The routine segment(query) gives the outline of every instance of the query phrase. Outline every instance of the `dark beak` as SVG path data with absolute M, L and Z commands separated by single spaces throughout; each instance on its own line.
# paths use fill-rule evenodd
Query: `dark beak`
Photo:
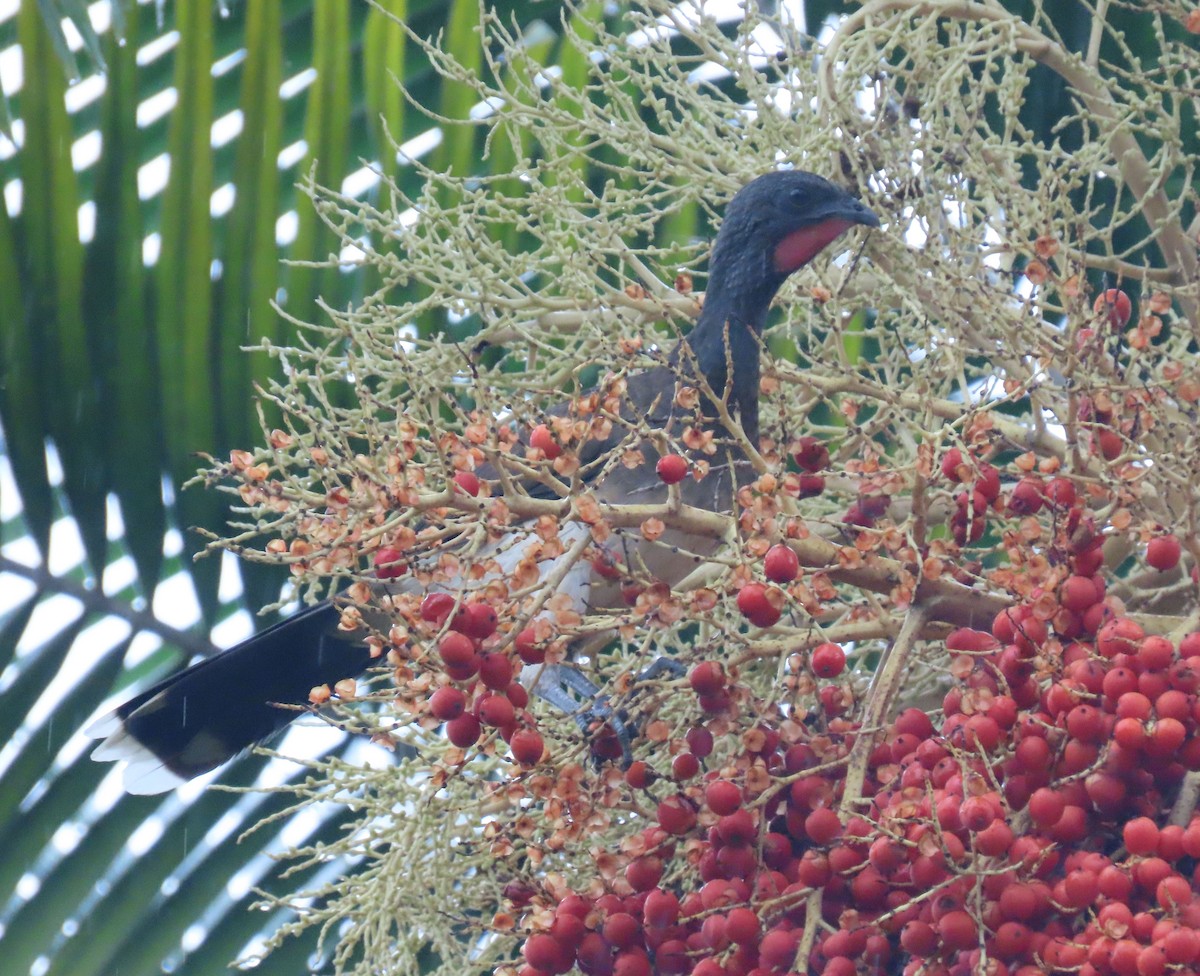
M 877 215 L 858 199 L 847 196 L 831 202 L 829 208 L 822 219 L 841 219 L 853 224 L 860 224 L 868 227 L 877 228 L 881 225 Z

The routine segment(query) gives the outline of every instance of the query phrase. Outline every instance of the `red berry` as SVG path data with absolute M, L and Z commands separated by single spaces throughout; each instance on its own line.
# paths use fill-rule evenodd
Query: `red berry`
M 725 686 L 725 675 L 720 662 L 704 661 L 693 667 L 688 676 L 689 683 L 693 691 L 700 696 L 714 695 L 722 691 Z
M 613 976 L 652 976 L 652 966 L 644 949 L 635 946 L 618 954 L 613 963 Z
M 765 935 L 759 945 L 759 953 L 760 961 L 768 966 L 782 970 L 791 966 L 794 961 L 799 942 L 799 932 L 774 928 Z
M 476 652 L 476 642 L 464 634 L 454 631 L 449 631 L 443 635 L 438 644 L 440 656 L 448 667 L 458 669 L 467 669 L 470 676 L 477 672 L 480 662 L 479 656 Z
M 824 845 L 829 843 L 839 836 L 842 830 L 842 824 L 836 812 L 827 807 L 818 807 L 807 816 L 804 823 L 805 834 L 816 844 Z
M 737 785 L 727 780 L 717 780 L 708 785 L 705 792 L 705 801 L 712 812 L 720 816 L 726 816 L 732 814 L 740 808 L 742 803 L 742 791 Z
M 503 693 L 512 703 L 515 709 L 522 709 L 527 707 L 529 703 L 529 691 L 518 681 L 513 681 L 505 688 Z
M 534 665 L 543 663 L 545 659 L 545 649 L 537 644 L 535 628 L 530 626 L 523 629 L 517 634 L 514 644 L 519 657 L 525 664 Z
M 982 831 L 991 825 L 997 818 L 996 810 L 988 800 L 981 796 L 971 796 L 962 802 L 959 812 L 959 818 L 964 827 L 973 832 Z
M 1156 698 L 1154 705 L 1155 712 L 1159 718 L 1172 718 L 1181 722 L 1187 722 L 1191 713 L 1189 698 L 1184 692 L 1175 690 L 1168 690 Z
M 391 579 L 399 577 L 405 574 L 408 568 L 401 550 L 395 547 L 388 546 L 376 550 L 373 557 L 375 576 L 380 579 Z
M 812 670 L 819 678 L 834 678 L 841 674 L 845 667 L 846 656 L 843 650 L 838 644 L 826 642 L 819 645 L 813 650 L 811 661 Z
M 994 503 L 999 497 L 1001 486 L 999 473 L 995 467 L 986 463 L 979 463 L 978 468 L 978 478 L 975 484 L 975 490 L 980 493 L 989 504 Z
M 990 633 L 969 628 L 961 627 L 950 632 L 945 639 L 945 645 L 948 650 L 975 652 L 981 652 L 995 649 L 998 645 L 996 638 Z
M 1066 578 L 1059 591 L 1059 600 L 1062 606 L 1076 613 L 1082 613 L 1095 604 L 1099 602 L 1101 598 L 1091 578 L 1079 575 L 1074 575 Z
M 1124 843 L 1127 851 L 1134 856 L 1154 854 L 1157 850 L 1159 838 L 1159 831 L 1155 821 L 1148 817 L 1139 817 L 1125 823 L 1122 833 Z
M 784 544 L 776 544 L 769 549 L 764 558 L 764 575 L 773 582 L 780 583 L 786 583 L 794 581 L 799 573 L 799 560 L 797 555 L 790 547 Z
M 419 608 L 419 614 L 422 620 L 440 626 L 449 616 L 456 602 L 454 597 L 446 593 L 430 593 L 423 598 Z
M 1064 899 L 1063 904 L 1075 909 L 1080 909 L 1090 906 L 1095 900 L 1099 892 L 1098 875 L 1085 869 L 1076 869 L 1068 874 L 1063 880 L 1062 895 Z
M 1195 929 L 1181 927 L 1174 929 L 1166 935 L 1163 941 L 1163 949 L 1169 962 L 1175 964 L 1187 964 L 1195 961 L 1200 952 L 1200 936 Z
M 643 761 L 633 761 L 625 772 L 624 777 L 627 784 L 633 789 L 646 789 L 655 777 L 652 769 Z
M 739 809 L 720 819 L 716 827 L 718 835 L 725 844 L 747 844 L 757 836 L 757 830 L 754 818 L 750 811 L 745 809 Z
M 1156 900 L 1160 908 L 1169 913 L 1177 913 L 1191 902 L 1193 897 L 1190 883 L 1183 876 L 1173 874 L 1162 879 L 1156 886 Z
M 1181 543 L 1175 535 L 1163 535 L 1151 539 L 1147 546 L 1146 555 L 1146 563 L 1158 571 L 1163 572 L 1174 568 L 1178 565 L 1181 554 Z
M 761 924 L 758 916 L 753 910 L 743 907 L 732 908 L 726 917 L 726 934 L 729 940 L 736 944 L 753 944 L 758 940 L 761 929 Z
M 1142 947 L 1137 956 L 1137 970 L 1138 976 L 1162 976 L 1166 968 L 1167 962 L 1164 949 L 1156 944 Z
M 1045 489 L 1046 499 L 1057 508 L 1069 508 L 1075 504 L 1077 495 L 1074 482 L 1065 477 L 1056 477 L 1047 482 Z
M 478 476 L 472 472 L 464 471 L 459 471 L 453 477 L 453 482 L 457 489 L 470 496 L 475 497 L 479 494 L 481 485 Z
M 1148 671 L 1161 671 L 1169 667 L 1173 661 L 1175 648 L 1169 639 L 1158 635 L 1150 635 L 1143 639 L 1137 651 L 1137 662 L 1143 672 Z
M 1099 431 L 1096 435 L 1096 443 L 1103 457 L 1109 461 L 1113 461 L 1120 457 L 1123 451 L 1123 443 L 1119 434 L 1111 429 L 1106 428 Z
M 699 761 L 695 755 L 690 752 L 677 754 L 672 762 L 672 775 L 675 780 L 680 782 L 690 779 L 698 774 L 700 767 Z
M 498 626 L 498 616 L 494 608 L 488 604 L 480 602 L 470 602 L 461 606 L 451 621 L 450 626 L 452 630 L 460 632 L 470 637 L 481 640 L 489 636 L 495 632 Z
M 493 690 L 505 690 L 513 680 L 514 671 L 512 663 L 504 654 L 492 652 L 481 655 L 479 674 L 484 685 Z
M 1146 746 L 1146 752 L 1151 756 L 1159 758 L 1173 757 L 1183 743 L 1187 735 L 1187 727 L 1181 722 L 1172 718 L 1160 718 L 1149 731 Z
M 824 476 L 805 474 L 800 476 L 799 481 L 799 492 L 798 497 L 804 499 L 819 496 L 824 492 L 826 483 Z
M 587 932 L 581 940 L 576 952 L 576 956 L 581 970 L 586 973 L 596 974 L 610 971 L 612 964 L 612 949 L 610 944 L 599 932 Z M 531 976 L 523 971 L 517 976 Z
M 936 929 L 943 947 L 952 950 L 964 950 L 978 943 L 979 935 L 977 924 L 967 912 L 962 910 L 956 910 L 946 913 L 937 923 Z
M 643 908 L 643 918 L 646 925 L 658 928 L 665 928 L 674 924 L 680 914 L 680 904 L 677 896 L 670 892 L 655 889 L 647 895 Z
M 656 887 L 663 873 L 663 863 L 661 858 L 653 855 L 644 855 L 632 859 L 625 869 L 625 878 L 634 891 L 648 891 Z
M 667 485 L 677 484 L 685 478 L 688 472 L 688 461 L 678 454 L 670 454 L 660 457 L 656 465 L 656 472 L 660 480 Z
M 1146 728 L 1141 720 L 1134 718 L 1121 718 L 1113 726 L 1113 740 L 1125 750 L 1138 751 L 1144 747 L 1147 740 Z
M 898 716 L 895 721 L 895 730 L 897 734 L 911 734 L 922 740 L 929 739 L 933 734 L 934 730 L 932 722 L 926 713 L 921 709 L 913 707 L 907 709 Z
M 1026 477 L 1021 479 L 1013 489 L 1008 502 L 1008 510 L 1012 515 L 1022 516 L 1036 514 L 1042 506 L 1044 489 L 1039 479 L 1032 477 Z
M 1010 920 L 1025 921 L 1033 917 L 1038 910 L 1038 897 L 1032 885 L 1018 882 L 1008 886 L 1001 892 L 998 905 L 1002 917 Z
M 502 695 L 490 694 L 483 697 L 480 701 L 478 711 L 479 718 L 484 724 L 498 728 L 512 725 L 515 720 L 515 711 L 511 702 L 507 697 Z
M 668 834 L 681 835 L 691 830 L 696 821 L 696 814 L 690 802 L 683 795 L 669 796 L 657 805 L 656 815 L 660 825 Z
M 456 747 L 467 748 L 478 740 L 481 730 L 480 720 L 468 712 L 446 723 L 445 729 L 447 737 Z
M 1031 932 L 1023 923 L 1008 920 L 997 928 L 993 945 L 993 951 L 998 959 L 1010 961 L 1026 954 L 1031 944 Z
M 523 953 L 528 964 L 538 970 L 548 973 L 565 972 L 571 964 L 567 957 L 567 953 L 560 943 L 548 933 L 541 933 L 530 936 L 524 944 Z
M 1069 735 L 1083 742 L 1099 742 L 1104 739 L 1106 733 L 1104 715 L 1100 710 L 1088 704 L 1080 704 L 1071 709 L 1066 718 L 1066 726 Z
M 603 936 L 610 944 L 619 949 L 629 948 L 641 934 L 641 923 L 627 912 L 618 912 L 610 915 L 605 919 L 603 926 Z
M 1125 617 L 1115 617 L 1103 625 L 1097 634 L 1096 649 L 1104 657 L 1111 658 L 1119 654 L 1130 654 L 1135 653 L 1144 635 L 1142 628 L 1134 621 Z
M 860 908 L 867 909 L 877 908 L 884 900 L 891 889 L 891 885 L 875 867 L 869 865 L 864 869 L 856 874 L 851 882 L 850 890 L 853 903 Z
M 1093 309 L 1097 314 L 1103 314 L 1113 332 L 1119 331 L 1125 327 L 1132 315 L 1132 305 L 1129 297 L 1122 289 L 1110 288 L 1101 293 L 1094 302 Z
M 938 943 L 938 936 L 932 926 L 921 920 L 915 919 L 906 923 L 901 931 L 900 942 L 901 947 L 913 957 L 925 957 L 931 954 L 936 950 Z
M 539 762 L 544 752 L 544 741 L 539 733 L 530 729 L 521 729 L 513 733 L 509 741 L 509 745 L 514 759 L 523 766 L 530 766 Z
M 1044 829 L 1050 828 L 1061 818 L 1065 805 L 1065 799 L 1060 791 L 1047 787 L 1043 787 L 1036 790 L 1032 795 L 1028 804 L 1028 809 L 1031 817 L 1035 824 Z
M 969 467 L 964 464 L 962 452 L 959 448 L 953 447 L 948 450 L 941 460 L 941 471 L 943 476 L 953 483 L 962 483 L 971 480 L 971 472 Z
M 530 446 L 539 450 L 549 459 L 553 460 L 561 455 L 562 449 L 547 425 L 541 424 L 532 429 L 529 440 Z
M 686 734 L 685 739 L 691 752 L 699 759 L 703 759 L 709 756 L 712 752 L 715 744 L 713 735 L 708 729 L 701 726 L 696 726 L 689 729 Z
M 740 612 L 755 626 L 766 628 L 774 625 L 781 618 L 784 599 L 782 591 L 757 582 L 752 582 L 743 586 L 739 591 L 737 597 L 737 605 Z
M 794 456 L 797 466 L 811 474 L 821 471 L 828 467 L 830 456 L 828 448 L 824 443 L 815 437 L 806 435 L 800 438 L 797 444 L 797 450 Z
M 974 847 L 980 853 L 986 856 L 1000 856 L 1007 853 L 1013 843 L 1014 835 L 1012 828 L 1002 820 L 993 820 L 990 825 L 975 834 L 974 841 Z
M 437 689 L 430 697 L 430 714 L 442 721 L 450 721 L 457 718 L 464 713 L 466 705 L 466 695 L 459 689 L 448 686 L 444 686 Z

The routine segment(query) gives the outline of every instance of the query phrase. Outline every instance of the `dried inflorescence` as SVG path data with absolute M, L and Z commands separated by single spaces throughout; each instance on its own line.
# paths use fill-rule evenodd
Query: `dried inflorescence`
M 266 444 L 213 469 L 247 504 L 245 529 L 220 546 L 292 565 L 298 583 L 321 596 L 352 578 L 350 627 L 367 621 L 386 677 L 373 686 L 380 711 L 338 713 L 406 756 L 384 771 L 318 763 L 304 797 L 356 805 L 357 828 L 305 857 L 364 856 L 368 865 L 319 893 L 281 901 L 337 939 L 344 972 L 410 972 L 436 952 L 443 973 L 486 971 L 522 953 L 527 975 L 581 968 L 588 973 L 1011 972 L 1042 967 L 1189 973 L 1200 961 L 1197 904 L 1185 890 L 1200 850 L 1183 773 L 1199 765 L 1197 601 L 1197 286 L 1194 183 L 1172 94 L 1197 91 L 1197 51 L 1176 41 L 1170 5 L 1138 12 L 1163 46 L 1137 83 L 1098 55 L 1069 56 L 1038 5 L 1027 22 L 987 4 L 873 0 L 842 21 L 823 49 L 777 22 L 748 22 L 734 32 L 655 1 L 632 15 L 638 34 L 572 31 L 584 81 L 541 70 L 506 26 L 485 18 L 494 81 L 481 80 L 427 45 L 434 66 L 487 101 L 489 151 L 513 154 L 511 176 L 479 183 L 431 172 L 425 197 L 376 208 L 318 191 L 320 213 L 364 254 L 383 284 L 359 306 L 307 327 L 305 348 L 279 351 L 288 375 L 270 394 L 284 420 Z M 690 202 L 709 208 L 778 157 L 852 180 L 886 224 L 863 249 L 797 275 L 766 338 L 759 456 L 723 514 L 664 504 L 600 503 L 583 478 L 594 470 L 636 466 L 653 449 L 664 485 L 711 477 L 721 438 L 697 418 L 667 432 L 620 418 L 627 374 L 657 364 L 703 301 L 700 247 L 644 243 Z M 593 762 L 620 755 L 615 739 L 522 699 L 517 669 L 575 653 L 641 730 L 628 770 Z M 1037 141 L 1015 123 L 1037 69 L 1051 72 L 1078 97 L 1077 148 Z M 675 587 L 659 581 L 619 544 L 678 532 L 713 543 Z M 624 597 L 608 610 L 578 614 L 541 569 L 585 564 Z M 637 671 L 660 653 L 686 666 L 689 679 L 638 683 Z M 591 457 L 587 446 L 624 428 L 628 435 L 609 456 Z M 693 71 L 711 65 L 729 73 L 725 88 L 695 82 Z M 675 391 L 685 417 L 704 409 L 700 390 Z M 1099 37 L 1125 54 L 1120 36 L 1098 20 Z M 1096 891 L 1108 901 L 1095 920 L 1084 914 Z M 1142 239 L 1122 233 L 1145 215 Z

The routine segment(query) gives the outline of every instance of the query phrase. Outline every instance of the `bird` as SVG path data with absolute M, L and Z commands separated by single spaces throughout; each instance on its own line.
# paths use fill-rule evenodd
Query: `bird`
M 577 452 L 589 488 L 601 503 L 663 502 L 668 489 L 655 472 L 660 453 L 646 439 L 637 443 L 644 460 L 634 467 L 601 463 L 631 437 L 630 429 L 663 431 L 677 419 L 676 389 L 689 384 L 703 391 L 699 409 L 713 431 L 728 436 L 717 414 L 736 415 L 746 441 L 724 435 L 721 450 L 702 479 L 686 478 L 679 486 L 682 505 L 714 512 L 731 511 L 738 487 L 754 473 L 741 444 L 758 445 L 761 336 L 771 304 L 783 282 L 851 227 L 879 228 L 879 217 L 854 195 L 822 176 L 795 168 L 766 172 L 746 184 L 729 200 L 711 251 L 707 287 L 696 324 L 658 364 L 626 376 L 620 416 L 630 424 L 616 425 L 609 436 L 584 442 Z M 237 645 L 179 671 L 115 707 L 87 730 L 102 741 L 92 752 L 93 760 L 125 762 L 124 787 L 131 793 L 162 793 L 225 763 L 246 748 L 271 738 L 305 710 L 312 688 L 362 674 L 374 662 L 362 630 L 340 628 L 341 612 L 334 601 L 305 608 Z M 649 544 L 638 531 L 620 532 L 607 544 L 668 585 L 676 584 L 721 542 L 675 531 Z M 555 573 L 562 557 L 537 564 L 542 580 L 551 578 L 580 613 L 619 605 L 618 586 L 597 576 L 594 560 L 576 558 L 564 572 Z M 590 679 L 569 663 L 524 668 L 520 678 L 539 696 L 565 711 L 579 711 L 597 691 Z M 588 543 L 586 525 L 568 520 L 559 531 L 564 550 Z M 506 572 L 522 557 L 520 545 L 493 554 Z M 550 490 L 543 481 L 525 486 L 530 495 L 547 497 Z M 549 407 L 548 415 L 566 412 L 567 401 Z

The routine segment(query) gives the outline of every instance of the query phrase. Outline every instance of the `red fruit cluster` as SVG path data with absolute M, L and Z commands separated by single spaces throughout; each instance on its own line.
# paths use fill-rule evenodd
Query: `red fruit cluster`
M 804 897 L 812 884 L 826 884 L 831 876 L 826 857 L 801 856 L 801 848 L 829 844 L 844 833 L 839 816 L 829 807 L 802 808 L 792 801 L 786 788 L 778 787 L 766 811 L 750 803 L 757 794 L 715 770 L 683 793 L 673 786 L 656 802 L 654 823 L 628 842 L 624 870 L 606 893 L 560 895 L 549 922 L 525 941 L 523 976 L 564 973 L 574 965 L 589 976 L 641 976 L 687 974 L 694 976 L 768 976 L 794 970 L 801 937 Z M 805 745 L 785 749 L 779 732 L 761 725 L 752 736 L 743 736 L 744 751 L 735 764 L 741 772 L 771 769 L 773 783 L 817 764 L 816 753 Z M 696 864 L 697 887 L 679 893 L 662 885 L 666 867 L 684 855 L 686 838 L 687 861 Z M 688 678 L 696 691 L 711 695 L 725 687 L 725 677 L 717 665 L 703 663 Z M 854 939 L 847 947 L 881 961 L 892 953 L 882 939 L 870 944 Z M 692 748 L 707 757 L 713 736 L 697 727 L 687 737 Z M 814 794 L 808 788 L 796 792 L 806 804 Z M 832 786 L 822 794 L 832 798 Z
M 499 620 L 494 608 L 485 602 L 467 602 L 456 608 L 456 598 L 446 593 L 430 593 L 422 600 L 419 610 L 421 621 L 436 627 L 448 626 L 438 640 L 437 647 L 445 674 L 456 684 L 439 686 L 429 697 L 429 713 L 444 724 L 446 736 L 456 747 L 467 748 L 475 744 L 486 727 L 496 729 L 509 745 L 515 759 L 524 766 L 539 762 L 545 747 L 531 714 L 527 710 L 529 693 L 516 678 L 518 666 L 506 652 L 493 649 Z M 515 642 L 520 652 L 524 630 Z
M 623 869 L 601 888 L 550 897 L 553 922 L 543 913 L 525 945 L 524 976 L 564 973 L 574 965 L 589 976 L 684 974 L 692 976 L 780 976 L 785 973 L 966 975 L 985 969 L 994 976 L 1076 971 L 1087 976 L 1191 976 L 1200 966 L 1200 816 L 1184 826 L 1166 826 L 1168 808 L 1186 771 L 1200 768 L 1200 632 L 1173 644 L 1104 609 L 1101 581 L 1077 572 L 1058 587 L 1058 614 L 1047 601 L 1003 611 L 988 632 L 961 628 L 946 639 L 954 685 L 945 698 L 941 728 L 922 711 L 910 707 L 872 741 L 860 803 L 842 811 L 846 763 L 860 729 L 825 709 L 802 725 L 785 719 L 744 730 L 720 763 L 703 772 L 724 719 L 691 730 L 670 776 L 658 776 L 644 761 L 631 767 L 625 781 L 636 791 L 652 790 L 653 820 L 622 849 Z M 697 663 L 687 679 L 709 715 L 729 701 L 729 677 L 718 662 Z M 841 647 L 825 643 L 812 652 L 814 672 L 845 663 Z M 806 929 L 811 937 L 808 959 L 797 958 Z M 807 917 L 819 905 L 820 925 Z
M 753 581 L 742 586 L 738 592 L 736 600 L 739 611 L 755 626 L 766 628 L 772 626 L 780 620 L 787 601 L 787 595 L 783 590 L 757 581 Z M 763 573 L 773 583 L 785 584 L 795 581 L 800 574 L 800 562 L 796 553 L 789 545 L 778 543 L 769 548 L 763 559 Z
M 798 439 L 794 446 L 794 459 L 801 472 L 797 486 L 797 495 L 802 498 L 814 497 L 821 494 L 825 488 L 825 478 L 819 473 L 829 468 L 830 454 L 827 444 L 815 437 L 807 435 Z
M 977 541 L 983 536 L 986 528 L 986 513 L 999 499 L 1001 488 L 999 473 L 992 465 L 982 461 L 968 463 L 959 447 L 948 449 L 942 459 L 941 472 L 950 482 L 967 485 L 969 489 L 955 495 L 956 510 L 951 519 L 951 529 L 956 542 L 960 545 Z
M 696 665 L 688 675 L 689 684 L 699 700 L 699 705 L 704 712 L 712 714 L 722 713 L 729 708 L 731 701 L 725 671 L 719 662 L 705 661 Z

